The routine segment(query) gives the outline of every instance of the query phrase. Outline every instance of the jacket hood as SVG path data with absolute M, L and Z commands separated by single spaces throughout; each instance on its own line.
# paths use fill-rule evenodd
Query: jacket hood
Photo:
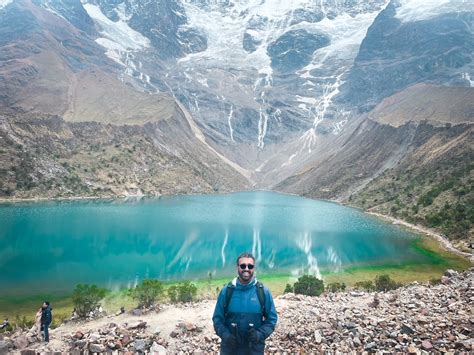
M 232 280 L 232 283 L 236 288 L 240 289 L 244 289 L 252 287 L 257 283 L 257 278 L 254 276 L 250 281 L 249 283 L 245 285 L 240 283 L 239 279 L 240 278 L 236 277 Z

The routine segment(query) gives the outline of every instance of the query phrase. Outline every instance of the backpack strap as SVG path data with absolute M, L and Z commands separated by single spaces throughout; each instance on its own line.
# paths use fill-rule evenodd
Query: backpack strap
M 262 283 L 258 281 L 257 280 L 256 287 L 257 294 L 262 310 L 262 315 L 265 319 L 267 316 L 267 312 L 266 307 L 264 287 Z M 226 285 L 226 291 L 224 305 L 224 316 L 227 317 L 228 313 L 228 307 L 234 291 L 235 289 L 235 285 L 230 282 Z
M 230 303 L 235 287 L 232 283 L 233 282 L 229 282 L 226 286 L 226 290 L 224 306 L 224 316 L 227 317 L 228 313 L 228 307 Z
M 257 294 L 260 304 L 262 308 L 262 314 L 265 319 L 267 315 L 267 312 L 265 302 L 265 297 L 264 288 L 263 284 L 259 281 L 258 280 L 256 284 L 257 290 Z

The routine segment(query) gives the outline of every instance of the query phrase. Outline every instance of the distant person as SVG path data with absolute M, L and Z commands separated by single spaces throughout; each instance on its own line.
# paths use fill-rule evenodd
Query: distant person
M 33 333 L 38 335 L 38 337 L 41 333 L 41 321 L 42 311 L 42 307 L 40 307 L 36 313 L 35 316 L 34 324 L 30 330 Z
M 49 302 L 45 300 L 42 306 L 41 321 L 41 331 L 43 331 L 44 340 L 45 342 L 49 342 L 49 325 L 51 324 L 52 320 L 52 309 Z
M 10 325 L 9 320 L 7 317 L 2 323 L 1 325 L 0 323 L 0 330 L 6 329 L 6 328 Z
M 215 331 L 221 339 L 221 354 L 264 354 L 265 340 L 274 330 L 278 319 L 271 292 L 258 281 L 255 276 L 255 257 L 249 253 L 241 253 L 237 259 L 237 277 L 222 289 L 219 295 L 212 319 Z

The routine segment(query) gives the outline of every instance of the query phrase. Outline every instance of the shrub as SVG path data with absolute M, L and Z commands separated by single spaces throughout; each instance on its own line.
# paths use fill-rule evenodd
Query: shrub
M 384 292 L 398 288 L 400 285 L 390 278 L 389 275 L 383 274 L 385 275 L 380 275 L 375 278 L 375 287 L 376 291 L 382 291 Z
M 28 319 L 24 315 L 21 317 L 18 315 L 15 316 L 14 328 L 19 328 L 23 330 L 26 330 L 31 328 L 34 324 L 34 320 Z
M 284 293 L 293 293 L 293 287 L 288 283 L 287 282 L 285 289 L 284 288 Z
M 314 276 L 308 275 L 304 275 L 297 279 L 299 280 L 294 284 L 294 292 L 297 294 L 301 294 L 311 296 L 317 296 L 321 295 L 324 291 L 324 286 L 323 281 L 318 279 Z
M 327 287 L 330 292 L 336 292 L 343 291 L 347 288 L 346 287 L 345 283 L 333 282 L 335 283 L 331 283 L 327 285 L 329 286 Z
M 99 305 L 99 301 L 106 295 L 106 290 L 95 285 L 82 284 L 78 284 L 75 288 L 73 292 L 72 298 L 74 306 L 79 317 L 86 317 L 90 312 L 95 310 Z
M 173 285 L 168 288 L 167 293 L 170 300 L 170 302 L 175 303 L 179 302 L 178 301 L 178 293 L 177 286 L 175 285 Z
M 373 282 L 374 281 L 369 280 L 367 281 L 360 281 L 356 283 L 355 283 L 354 287 L 357 289 L 362 289 L 368 291 L 373 291 L 375 290 L 375 286 Z
M 138 300 L 138 306 L 147 308 L 154 304 L 159 297 L 163 292 L 163 285 L 161 281 L 152 279 L 145 279 L 142 283 L 138 285 L 133 289 L 131 290 L 131 294 L 132 298 Z
M 172 303 L 183 302 L 192 302 L 195 298 L 197 294 L 197 287 L 189 281 L 184 281 L 176 285 L 170 286 L 168 289 L 168 296 Z

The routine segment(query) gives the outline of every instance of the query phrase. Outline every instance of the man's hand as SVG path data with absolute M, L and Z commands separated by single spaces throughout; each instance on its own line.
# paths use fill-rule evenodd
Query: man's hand
M 247 336 L 250 343 L 254 344 L 259 343 L 261 335 L 254 329 L 256 328 L 250 327 L 247 333 Z
M 235 335 L 231 334 L 226 338 L 225 342 L 226 344 L 229 348 L 236 348 L 237 346 L 237 337 Z

